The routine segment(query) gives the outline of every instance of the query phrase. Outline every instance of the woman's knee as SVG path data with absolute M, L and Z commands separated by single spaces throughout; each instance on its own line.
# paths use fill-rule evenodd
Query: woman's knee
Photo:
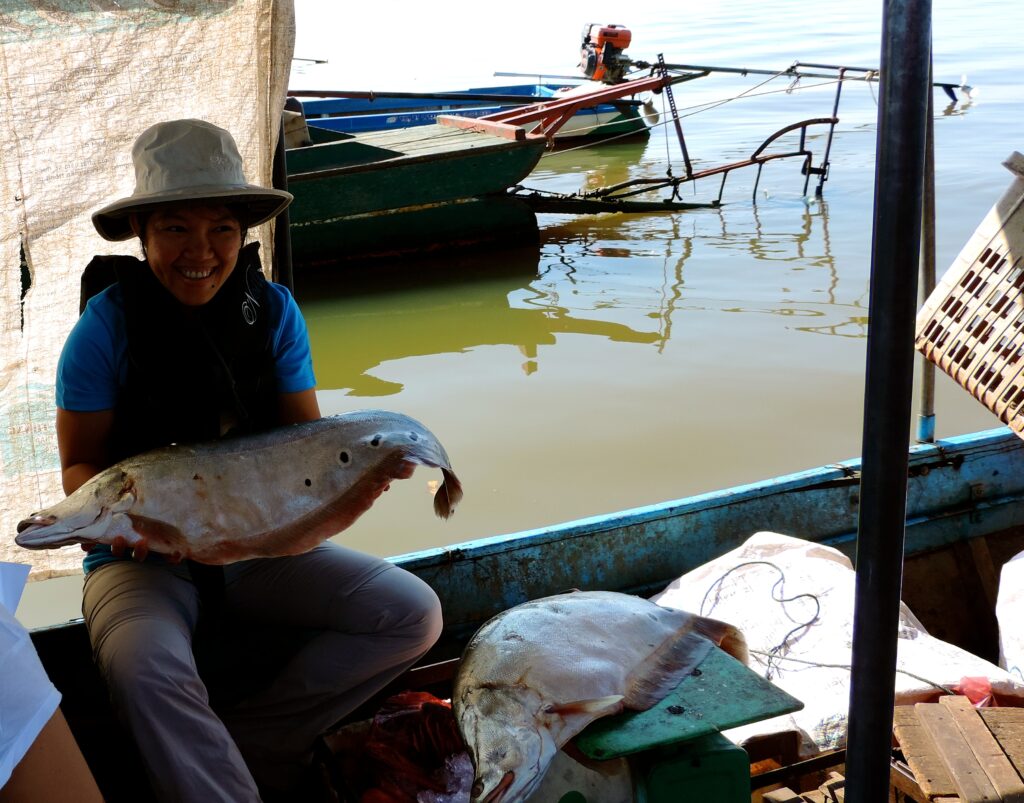
M 425 649 L 429 649 L 439 638 L 443 629 L 443 613 L 440 601 L 436 593 L 424 583 L 426 588 L 421 605 L 421 617 L 420 622 L 421 638 L 425 645 Z
M 94 640 L 95 659 L 108 688 L 111 697 L 118 705 L 130 708 L 137 704 L 146 705 L 146 701 L 183 694 L 205 696 L 205 689 L 197 673 L 189 636 L 176 628 L 152 622 L 123 623 L 120 627 L 106 630 L 99 641 Z
M 443 628 L 443 618 L 441 604 L 436 592 L 423 580 L 401 568 L 391 566 L 386 573 L 388 581 L 388 592 L 385 598 L 381 599 L 382 628 L 392 636 L 402 637 L 413 646 L 421 647 L 424 652 L 436 642 Z

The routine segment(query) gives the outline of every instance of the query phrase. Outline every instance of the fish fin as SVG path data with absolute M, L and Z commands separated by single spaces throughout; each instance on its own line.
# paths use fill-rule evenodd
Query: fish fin
M 696 631 L 714 643 L 726 652 L 744 664 L 749 665 L 749 655 L 745 638 L 741 630 L 730 624 L 714 619 L 699 616 L 695 616 L 694 627 Z
M 677 631 L 676 638 L 668 639 L 653 652 L 641 665 L 636 668 L 627 680 L 626 707 L 638 710 L 646 710 L 660 701 L 700 664 L 714 646 L 718 646 L 744 663 L 748 662 L 746 642 L 742 632 L 733 626 L 717 620 L 690 614 L 684 625 Z
M 712 642 L 695 632 L 693 623 L 688 623 L 685 629 L 663 643 L 627 677 L 625 706 L 634 710 L 647 710 L 659 702 L 700 664 L 713 647 Z
M 614 714 L 622 710 L 624 699 L 623 695 L 610 695 L 605 697 L 561 703 L 552 703 L 544 708 L 545 713 L 562 715 L 575 714 L 591 714 L 594 718 Z
M 442 467 L 443 481 L 434 496 L 434 509 L 437 516 L 447 519 L 451 516 L 463 495 L 463 491 L 461 483 L 454 473 Z
M 188 554 L 187 540 L 178 528 L 161 520 L 135 514 L 125 514 L 130 521 L 132 530 L 146 542 L 148 548 L 155 552 L 171 554 L 176 553 Z M 129 546 L 135 546 L 129 537 Z

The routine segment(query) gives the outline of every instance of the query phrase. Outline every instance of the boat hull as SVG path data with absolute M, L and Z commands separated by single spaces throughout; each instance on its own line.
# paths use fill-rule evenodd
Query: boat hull
M 289 190 L 296 198 L 289 210 L 293 257 L 298 264 L 330 262 L 432 251 L 500 241 L 532 242 L 537 236 L 535 216 L 524 203 L 505 198 L 503 193 L 527 176 L 543 154 L 544 142 L 503 140 L 470 132 L 457 132 L 432 126 L 419 129 L 414 137 L 397 133 L 329 141 L 287 152 Z M 321 139 L 332 135 L 311 129 Z
M 453 667 L 442 662 L 456 658 L 477 628 L 497 613 L 519 603 L 572 588 L 613 590 L 647 595 L 662 589 L 671 580 L 741 545 L 753 532 L 769 530 L 828 544 L 852 555 L 856 547 L 860 485 L 860 460 L 849 461 L 686 499 L 396 557 L 392 560 L 426 581 L 438 593 L 445 615 L 445 629 L 438 644 L 412 673 L 397 682 L 443 692 Z M 913 448 L 909 463 L 904 599 L 931 634 L 991 660 L 996 660 L 995 617 L 983 592 L 1000 565 L 1024 547 L 1024 442 L 1004 427 Z M 80 621 L 33 631 L 32 639 L 53 682 L 63 694 L 62 708 L 109 802 L 151 800 L 133 745 L 112 716 L 103 684 L 93 663 L 84 624 Z M 197 658 L 215 705 L 229 705 L 271 675 L 285 656 L 267 654 L 261 630 L 214 633 L 220 654 L 240 663 L 231 666 L 210 657 L 201 640 L 196 645 Z

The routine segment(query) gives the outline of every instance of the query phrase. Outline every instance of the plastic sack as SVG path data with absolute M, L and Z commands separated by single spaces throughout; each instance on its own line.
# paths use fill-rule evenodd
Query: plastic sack
M 751 738 L 792 730 L 800 736 L 800 756 L 845 746 L 849 700 L 855 585 L 855 574 L 850 559 L 834 548 L 776 533 L 758 532 L 738 548 L 680 577 L 651 600 L 661 605 L 679 608 L 733 624 L 744 632 L 751 654 L 750 667 L 805 704 L 803 710 L 727 731 L 725 735 L 741 746 Z M 1024 701 L 1024 682 L 999 667 L 956 646 L 930 636 L 908 607 L 900 604 L 895 701 L 897 705 L 928 701 L 953 690 L 965 678 L 983 678 L 995 694 Z

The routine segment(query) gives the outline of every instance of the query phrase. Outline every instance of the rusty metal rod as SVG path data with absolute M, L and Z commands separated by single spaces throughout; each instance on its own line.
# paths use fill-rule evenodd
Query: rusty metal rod
M 924 184 L 922 192 L 923 210 L 920 268 L 920 299 L 922 303 L 930 296 L 936 285 L 935 204 L 934 145 L 934 103 L 929 92 L 927 116 Z M 917 442 L 930 443 L 935 441 L 935 364 L 921 357 L 920 386 L 920 409 L 917 425 Z

